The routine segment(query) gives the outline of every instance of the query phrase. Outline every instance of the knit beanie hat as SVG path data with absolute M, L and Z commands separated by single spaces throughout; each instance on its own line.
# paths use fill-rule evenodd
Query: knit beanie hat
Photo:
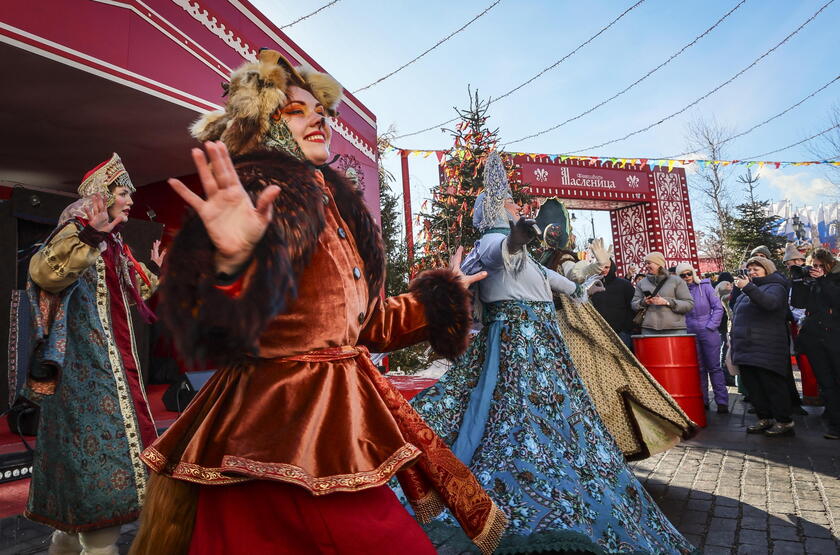
M 794 243 L 786 243 L 785 254 L 784 252 L 783 262 L 785 262 L 796 259 L 800 259 L 805 260 L 805 255 L 801 253 Z
M 644 261 L 648 261 L 652 262 L 656 264 L 664 269 L 666 266 L 666 261 L 664 255 L 660 252 L 655 251 L 648 254 L 644 259 Z
M 777 271 L 775 264 L 767 258 L 759 257 L 751 257 L 747 262 L 747 266 L 754 264 L 761 266 L 765 269 L 766 274 L 769 276 Z
M 679 278 L 684 272 L 692 272 L 692 279 L 694 283 L 699 284 L 701 280 L 692 266 L 689 263 L 683 262 L 676 265 L 676 274 Z
M 718 277 L 718 281 L 719 283 L 725 281 L 729 282 L 730 283 L 734 283 L 734 279 L 731 273 L 725 271 L 720 273 Z
M 769 249 L 765 245 L 760 245 L 751 251 L 750 257 L 755 257 L 759 254 L 763 255 L 769 259 L 773 256 L 772 255 Z

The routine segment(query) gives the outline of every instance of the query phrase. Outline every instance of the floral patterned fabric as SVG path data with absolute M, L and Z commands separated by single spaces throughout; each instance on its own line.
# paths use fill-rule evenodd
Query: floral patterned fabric
M 147 474 L 140 458 L 143 442 L 137 410 L 149 411 L 139 384 L 128 375 L 116 340 L 112 320 L 111 302 L 122 302 L 126 295 L 125 289 L 111 293 L 106 286 L 106 261 L 100 256 L 77 280 L 58 294 L 51 294 L 41 289 L 30 278 L 27 291 L 32 311 L 32 345 L 43 342 L 43 359 L 58 367 L 58 376 L 50 388 L 38 389 L 39 382 L 30 381 L 23 393 L 26 398 L 39 405 L 41 410 L 26 517 L 66 532 L 82 532 L 123 524 L 137 519 L 142 505 Z
M 468 349 L 439 382 L 413 399 L 412 406 L 469 467 L 511 521 L 497 553 L 517 553 L 538 550 L 578 550 L 599 553 L 691 553 L 695 549 L 680 535 L 626 466 L 624 457 L 598 415 L 560 335 L 552 302 L 504 301 L 485 304 L 484 326 Z M 433 523 L 428 530 L 433 537 L 453 536 L 454 521 L 443 520 Z

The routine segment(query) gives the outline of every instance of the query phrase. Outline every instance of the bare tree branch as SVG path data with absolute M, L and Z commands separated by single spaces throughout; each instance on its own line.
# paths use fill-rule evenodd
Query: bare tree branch
M 836 160 L 840 159 L 840 128 L 836 128 L 831 132 L 820 136 L 809 143 L 808 149 L 816 160 Z M 828 165 L 826 167 L 826 177 L 835 187 L 836 191 L 836 195 L 840 197 L 840 167 Z M 836 125 L 840 124 L 840 104 L 834 104 L 830 110 L 828 115 L 829 125 Z
M 689 177 L 692 186 L 689 191 L 699 198 L 702 207 L 711 217 L 704 218 L 707 222 L 704 244 L 699 245 L 702 251 L 706 248 L 713 248 L 714 252 L 705 252 L 707 255 L 722 259 L 726 258 L 725 246 L 727 242 L 732 202 L 727 183 L 733 168 L 716 164 L 709 164 L 698 167 L 697 172 Z M 714 118 L 699 117 L 687 125 L 686 138 L 689 151 L 710 160 L 726 160 L 723 144 L 735 131 L 722 125 Z

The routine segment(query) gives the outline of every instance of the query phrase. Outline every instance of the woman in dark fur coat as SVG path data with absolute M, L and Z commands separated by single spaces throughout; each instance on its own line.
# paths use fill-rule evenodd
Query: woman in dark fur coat
M 174 179 L 169 183 L 195 211 L 172 246 L 162 278 L 160 315 L 170 328 L 183 355 L 214 360 L 220 367 L 179 419 L 143 456 L 153 474 L 133 554 L 363 553 L 435 553 L 432 544 L 385 484 L 396 475 L 422 523 L 448 508 L 477 546 L 487 554 L 494 549 L 508 522 L 470 473 L 372 364 L 367 349 L 386 353 L 427 339 L 442 356 L 453 357 L 465 350 L 470 321 L 467 286 L 484 275 L 466 277 L 457 270 L 443 269 L 420 274 L 406 295 L 381 299 L 384 268 L 381 235 L 358 193 L 348 181 L 326 166 L 331 131 L 327 120 L 341 97 L 341 87 L 327 74 L 298 72 L 276 52 L 264 49 L 257 60 L 232 73 L 226 110 L 205 115 L 193 128 L 193 135 L 206 142 L 210 166 L 199 148 L 192 153 L 207 197 L 205 201 Z

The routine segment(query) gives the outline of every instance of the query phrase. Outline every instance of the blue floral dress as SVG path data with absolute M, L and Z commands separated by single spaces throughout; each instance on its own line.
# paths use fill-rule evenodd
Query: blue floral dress
M 549 299 L 510 299 L 486 301 L 500 291 L 479 291 L 483 302 L 483 326 L 468 350 L 436 384 L 413 399 L 412 406 L 469 467 L 511 521 L 497 553 L 520 553 L 532 551 L 575 550 L 597 553 L 692 553 L 695 549 L 676 530 L 627 467 L 623 455 L 602 422 L 566 348 L 555 319 L 553 302 Z M 446 546 L 450 546 L 457 534 L 455 521 L 444 517 L 427 528 L 433 540 L 447 537 Z M 508 265 L 494 266 L 492 257 L 478 255 L 480 267 L 491 272 L 507 272 Z M 519 272 L 524 280 L 539 275 L 547 282 L 554 278 L 529 258 L 534 273 Z M 469 551 L 469 543 L 464 536 L 463 551 Z M 498 289 L 499 281 L 490 280 L 490 287 Z

